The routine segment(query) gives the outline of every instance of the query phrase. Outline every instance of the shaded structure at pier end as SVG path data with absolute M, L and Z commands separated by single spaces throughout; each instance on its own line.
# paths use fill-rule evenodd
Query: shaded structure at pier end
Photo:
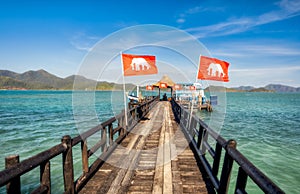
M 160 97 L 161 86 L 162 84 L 166 84 L 166 88 L 170 88 L 171 92 L 171 96 L 173 96 L 173 87 L 174 87 L 176 83 L 167 75 L 163 75 L 163 76 L 159 81 L 152 85 L 153 87 L 158 88 L 159 88 L 159 95 Z

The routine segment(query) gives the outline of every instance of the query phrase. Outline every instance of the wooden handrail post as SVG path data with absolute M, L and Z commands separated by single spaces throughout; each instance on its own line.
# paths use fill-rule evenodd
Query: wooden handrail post
M 118 118 L 118 127 L 122 127 L 122 128 L 119 132 L 118 135 L 120 136 L 124 134 L 124 130 L 123 129 L 124 128 L 121 123 L 122 121 L 121 122 L 122 118 L 120 118 L 122 117 Z
M 190 131 L 190 135 L 194 138 L 195 134 L 195 131 L 197 123 L 195 119 L 192 114 L 190 115 L 191 117 L 190 121 L 191 120 L 189 131 Z
M 222 146 L 218 143 L 216 143 L 215 152 L 214 160 L 213 161 L 213 165 L 212 172 L 215 177 L 216 175 L 217 177 L 218 173 L 220 162 L 222 150 Z
M 235 140 L 229 140 L 227 143 L 226 147 L 226 151 L 224 159 L 223 167 L 222 168 L 222 172 L 220 180 L 220 184 L 218 193 L 223 194 L 227 193 L 230 180 L 230 176 L 233 164 L 233 160 L 231 156 L 228 153 L 227 149 L 230 148 L 236 148 L 236 144 L 237 144 Z
M 73 164 L 72 149 L 72 145 L 71 141 L 72 141 L 71 137 L 68 135 L 65 136 L 64 135 L 61 141 L 66 144 L 67 148 L 65 152 L 64 151 L 62 155 L 63 159 L 63 167 L 64 185 L 65 193 L 74 194 L 74 179 Z
M 105 142 L 101 149 L 102 153 L 106 152 L 107 148 L 107 137 L 106 128 L 104 127 L 101 132 L 101 140 L 105 141 Z
M 244 192 L 245 192 L 245 190 L 247 182 L 247 178 L 248 176 L 246 172 L 241 168 L 243 167 L 239 167 L 239 169 L 237 179 L 235 193 L 239 192 L 238 191 L 238 190 Z
M 17 177 L 13 179 L 6 185 L 6 190 L 7 194 L 19 194 L 21 193 L 20 182 L 20 177 Z M 5 163 L 6 169 L 7 169 L 13 166 L 18 163 L 19 163 L 19 155 L 12 155 L 5 158 Z
M 51 173 L 50 168 L 50 161 L 48 161 L 40 165 L 40 184 L 47 187 L 48 188 L 47 193 L 48 194 L 52 193 L 51 192 L 51 176 L 50 171 Z
M 88 151 L 87 140 L 83 140 L 85 141 L 81 141 L 81 145 L 82 159 L 82 168 L 84 175 L 86 172 L 87 174 L 89 170 L 88 155 Z
M 112 146 L 113 144 L 113 125 L 111 124 L 110 123 L 108 127 L 109 133 L 109 145 Z
M 204 128 L 199 122 L 200 127 L 199 125 L 199 129 L 198 134 L 197 145 L 197 147 L 199 150 L 202 142 L 202 139 Z
M 204 130 L 203 133 L 203 135 L 201 147 L 201 154 L 204 155 L 205 154 L 207 149 L 205 145 L 205 144 L 208 140 L 208 134 L 207 130 Z
M 184 126 L 187 127 L 188 125 L 188 116 L 187 111 L 184 111 L 183 114 L 184 122 Z
M 179 120 L 181 120 L 182 116 L 182 109 L 181 106 L 180 108 L 178 104 L 179 112 Z

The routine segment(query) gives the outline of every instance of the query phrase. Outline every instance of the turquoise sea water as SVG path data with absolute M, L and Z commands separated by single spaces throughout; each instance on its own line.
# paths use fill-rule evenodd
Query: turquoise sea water
M 300 189 L 300 113 L 300 94 L 290 93 L 227 93 L 227 111 L 221 135 L 227 139 L 232 138 L 236 139 L 238 143 L 238 148 L 245 156 L 268 176 L 287 193 L 299 193 Z
M 227 106 L 225 119 L 221 132 L 222 136 L 228 139 L 232 138 L 237 140 L 238 144 L 238 149 L 249 159 L 283 189 L 287 193 L 298 193 L 300 189 L 300 156 L 299 152 L 300 148 L 300 94 L 266 93 L 227 93 Z M 72 96 L 72 91 L 0 91 L 0 170 L 4 169 L 4 159 L 6 155 L 19 154 L 21 161 L 52 146 L 59 143 L 62 136 L 68 134 L 73 137 L 79 134 L 73 115 L 74 96 Z M 114 115 L 111 110 L 116 113 L 122 109 L 122 93 L 118 92 L 114 96 L 109 92 L 96 92 L 89 96 L 95 99 L 93 108 L 97 117 L 96 120 L 102 122 Z M 61 157 L 51 160 L 53 193 L 62 193 L 62 187 L 60 186 L 63 182 L 61 172 Z M 38 169 L 22 177 L 23 193 L 29 193 L 39 181 L 38 173 Z M 94 123 L 87 117 L 81 117 L 80 124 L 89 128 L 90 123 Z M 80 154 L 74 160 L 75 166 L 80 166 Z M 75 176 L 80 174 L 80 167 L 76 167 L 75 172 Z M 203 113 L 202 117 L 210 117 L 209 113 Z M 250 187 L 250 193 L 256 193 L 257 191 Z M 4 188 L 1 188 L 0 193 L 4 193 Z M 86 95 L 81 98 L 86 100 Z

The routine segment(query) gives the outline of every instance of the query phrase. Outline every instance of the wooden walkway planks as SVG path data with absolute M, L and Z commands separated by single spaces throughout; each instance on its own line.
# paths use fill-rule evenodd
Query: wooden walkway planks
M 174 118 L 169 102 L 158 102 L 155 106 L 146 117 L 147 117 L 137 125 L 116 149 L 106 162 L 85 186 L 80 193 L 86 193 L 90 194 L 97 193 L 207 193 L 205 182 L 203 180 L 193 153 L 190 149 L 186 140 Z

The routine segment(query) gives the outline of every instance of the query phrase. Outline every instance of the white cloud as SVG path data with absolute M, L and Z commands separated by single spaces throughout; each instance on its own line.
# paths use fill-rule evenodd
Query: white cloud
M 208 26 L 204 26 L 193 28 L 186 29 L 186 31 L 190 32 L 195 36 L 198 38 L 201 38 L 211 36 L 221 36 L 239 33 L 242 32 L 243 32 L 250 28 L 250 24 L 254 22 L 249 18 L 240 18 L 242 19 L 238 19 L 222 23 L 212 25 Z
M 181 18 L 179 18 L 179 20 L 178 18 L 176 22 L 180 24 L 184 23 L 185 21 L 185 19 Z
M 186 11 L 186 14 L 193 14 L 198 13 L 205 10 L 206 9 L 199 6 L 197 6 L 192 8 L 191 8 Z
M 283 0 L 277 4 L 279 7 L 279 9 L 275 11 L 271 11 L 260 15 L 255 17 L 246 17 L 234 19 L 231 19 L 225 22 L 207 26 L 203 26 L 192 28 L 186 29 L 186 31 L 191 32 L 198 38 L 206 37 L 211 36 L 221 36 L 240 33 L 240 32 L 244 32 L 256 26 L 257 26 L 274 22 L 283 20 L 300 15 L 300 1 L 296 0 L 292 1 L 287 0 Z
M 210 49 L 214 56 L 215 55 L 219 56 L 236 57 L 251 57 L 255 56 L 256 57 L 261 56 L 270 57 L 279 56 L 283 56 L 288 57 L 293 56 L 297 57 L 300 56 L 300 45 L 298 44 L 288 42 L 282 43 L 273 43 L 267 40 L 263 40 L 265 41 L 253 42 L 254 41 L 248 42 L 238 42 L 232 43 L 234 42 L 219 45 L 218 44 L 216 49 Z
M 278 5 L 283 9 L 288 11 L 292 13 L 297 12 L 300 10 L 300 1 L 296 0 L 293 1 L 289 0 L 283 0 L 279 2 Z
M 274 68 L 275 67 L 261 68 L 252 68 L 236 69 L 234 68 L 229 71 L 232 72 L 248 72 L 248 73 L 252 72 L 256 73 L 258 72 L 266 74 L 264 73 L 268 72 L 272 72 L 277 71 L 275 72 L 281 71 L 279 72 L 288 71 L 295 71 L 300 70 L 300 66 L 288 66 L 282 65 L 282 67 L 278 67 Z
M 83 51 L 87 51 L 87 52 L 91 51 L 92 47 L 94 46 L 96 42 L 100 40 L 100 38 L 96 36 L 91 36 L 87 35 L 83 32 L 77 32 L 70 40 L 70 44 L 78 50 Z
M 176 22 L 180 24 L 181 24 L 185 22 L 187 17 L 191 15 L 193 15 L 201 12 L 210 11 L 220 11 L 224 9 L 220 7 L 215 7 L 211 8 L 207 7 L 195 6 L 197 7 L 193 7 L 186 10 L 183 13 L 179 14 L 178 20 L 177 18 Z

